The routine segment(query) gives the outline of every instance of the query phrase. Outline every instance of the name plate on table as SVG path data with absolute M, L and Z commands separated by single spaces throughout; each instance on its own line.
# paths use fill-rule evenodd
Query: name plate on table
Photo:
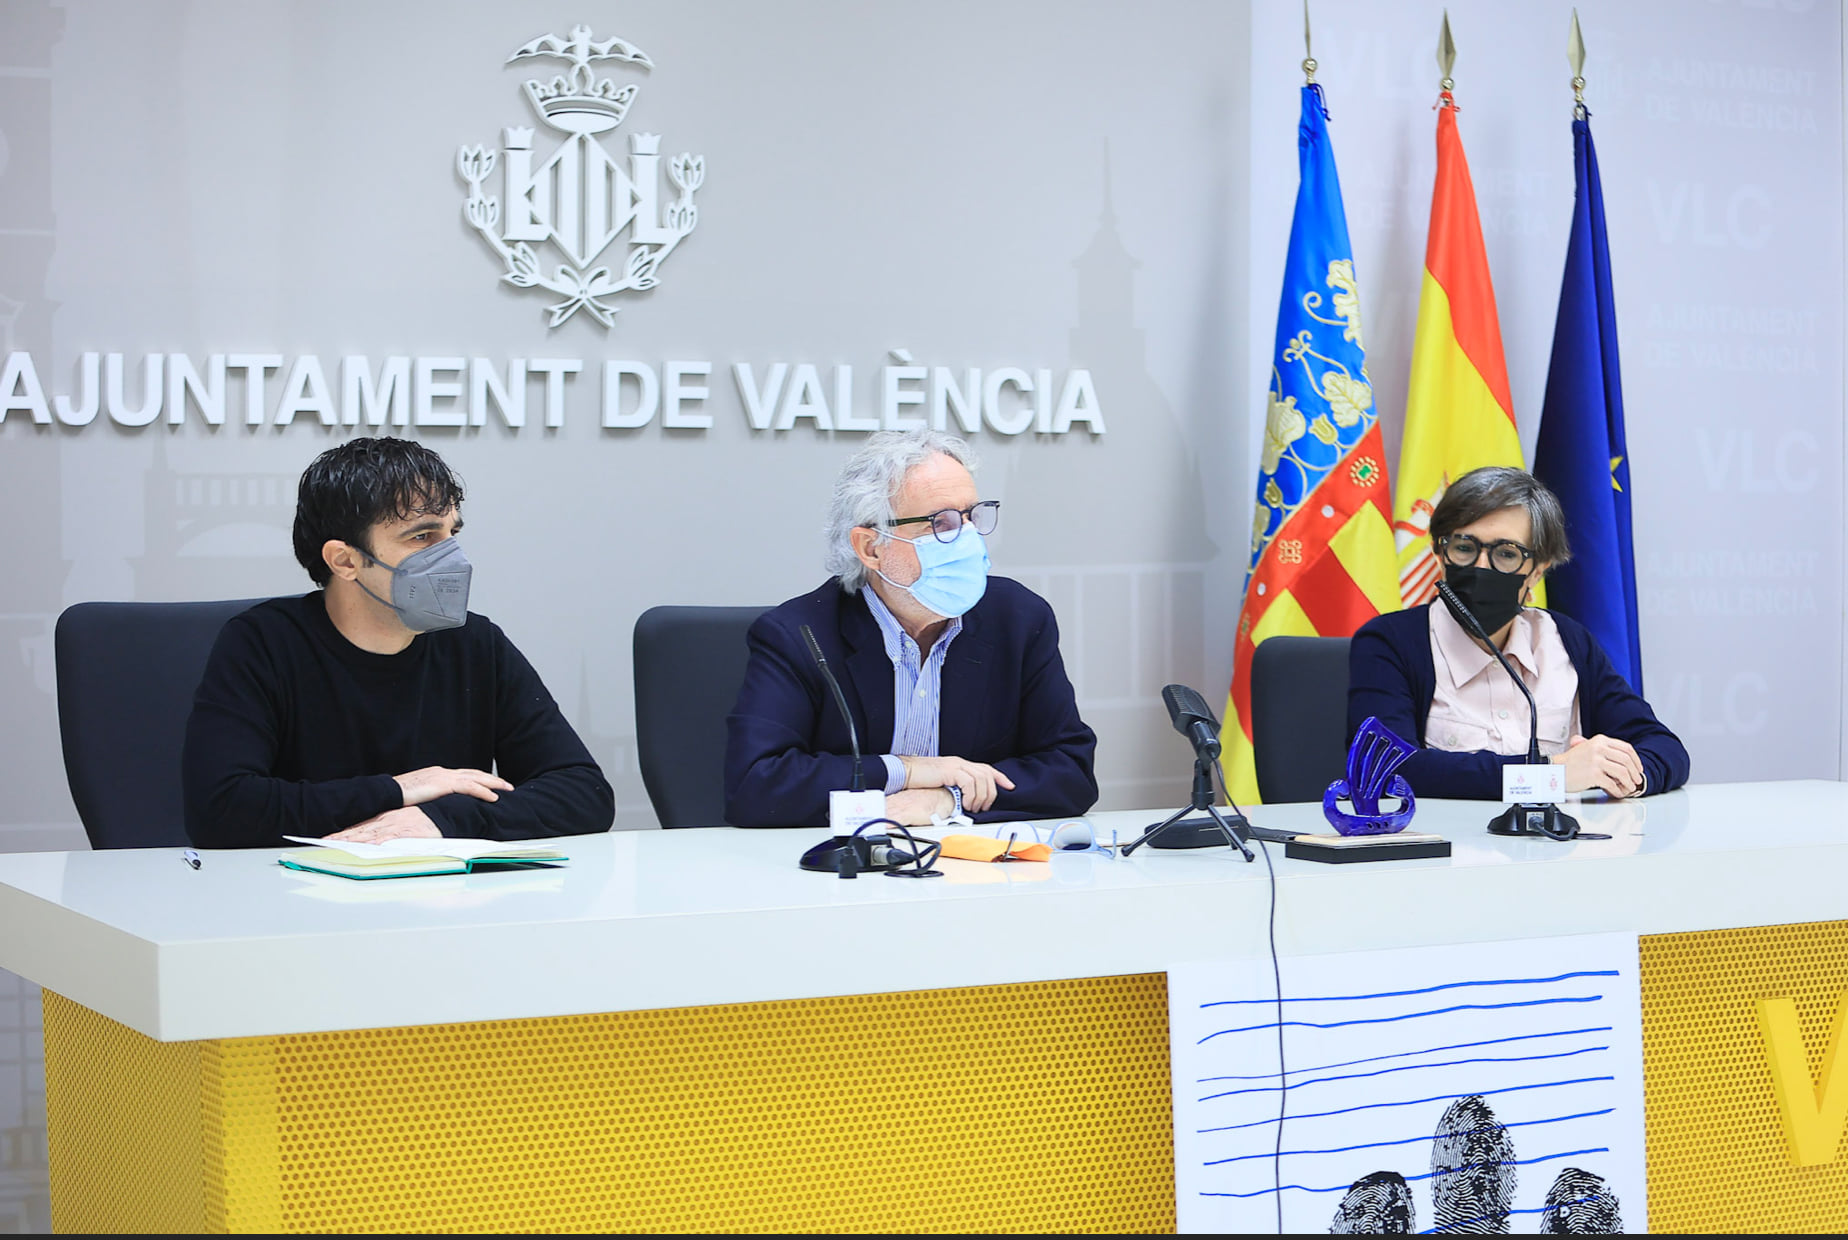
M 885 814 L 885 794 L 878 790 L 858 792 L 836 790 L 830 792 L 830 825 L 834 836 L 850 836 L 868 821 L 883 818 Z
M 1563 765 L 1547 763 L 1535 765 L 1509 765 L 1502 768 L 1503 791 L 1502 802 L 1510 804 L 1535 804 L 1560 803 L 1566 799 L 1565 770 Z

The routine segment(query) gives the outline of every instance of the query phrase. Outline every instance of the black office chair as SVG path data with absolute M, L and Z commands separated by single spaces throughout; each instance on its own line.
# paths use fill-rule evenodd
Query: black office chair
M 186 846 L 181 779 L 181 753 L 185 727 L 210 650 L 225 622 L 263 599 L 189 603 L 80 603 L 63 611 L 55 628 L 55 659 L 61 740 L 68 784 L 91 845 L 95 849 Z
M 1254 651 L 1251 674 L 1254 757 L 1260 795 L 1265 803 L 1320 801 L 1328 785 L 1344 774 L 1348 740 L 1347 709 L 1349 638 L 1277 636 L 1261 642 Z
M 644 612 L 636 622 L 633 640 L 634 688 L 639 764 L 647 792 L 663 829 L 724 825 L 724 786 L 725 724 L 743 681 L 748 658 L 746 635 L 751 624 L 768 609 L 759 607 L 659 606 Z

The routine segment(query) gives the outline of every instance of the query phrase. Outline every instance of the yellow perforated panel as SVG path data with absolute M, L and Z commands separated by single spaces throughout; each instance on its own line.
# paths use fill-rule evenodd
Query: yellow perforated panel
M 207 1229 L 214 1232 L 274 1232 L 282 1230 L 280 1161 L 281 1155 L 280 1084 L 276 1070 L 276 1038 L 252 1038 L 203 1041 L 200 1058 L 204 1212 Z M 389 1104 L 389 1094 L 377 1101 Z
M 1027 985 L 212 1042 L 193 1052 L 206 1133 L 199 1143 L 205 1219 L 214 1230 L 353 1231 L 1172 1230 L 1174 1214 L 1164 975 L 1143 975 Z M 48 999 L 47 1022 L 68 1027 L 56 1053 L 113 1092 L 137 1066 L 95 1023 L 121 1028 L 68 1003 L 55 1015 Z M 96 1136 L 120 1156 L 126 1147 L 99 1124 Z M 94 1182 L 70 1183 L 70 1193 L 110 1191 Z M 94 1109 L 96 1097 L 66 1100 Z
M 1659 1232 L 1815 1232 L 1848 1230 L 1848 1156 L 1815 1168 L 1791 1165 L 1756 1018 L 1756 1000 L 1783 996 L 1794 999 L 1814 1072 L 1826 1051 L 1838 1000 L 1848 988 L 1848 921 L 1642 937 L 1641 966 L 1650 1229 Z
M 201 1154 L 199 1043 L 160 1043 L 47 990 L 43 994 L 46 1087 L 53 1228 L 60 1233 L 130 1232 L 141 1231 L 195 1233 L 205 1226 L 199 1166 Z

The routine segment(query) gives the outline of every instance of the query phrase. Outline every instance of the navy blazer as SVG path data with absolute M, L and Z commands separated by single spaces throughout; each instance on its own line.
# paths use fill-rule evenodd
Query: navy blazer
M 1424 748 L 1425 722 L 1435 694 L 1435 666 L 1430 644 L 1429 605 L 1380 615 L 1363 626 L 1351 641 L 1348 725 L 1350 739 L 1369 715 L 1421 748 L 1399 768 L 1418 796 L 1499 801 L 1502 795 L 1501 767 L 1526 763 L 1526 754 L 1507 756 L 1485 750 L 1458 752 Z M 1577 695 L 1581 733 L 1586 736 L 1607 735 L 1633 745 L 1646 772 L 1646 793 L 1653 794 L 1677 789 L 1687 781 L 1691 762 L 1682 741 L 1655 717 L 1647 702 L 1633 691 L 1586 628 L 1566 615 L 1550 612 L 1579 679 Z
M 876 622 L 860 593 L 846 593 L 832 577 L 825 584 L 762 615 L 748 631 L 749 666 L 728 726 L 726 761 L 726 821 L 738 826 L 827 825 L 829 792 L 851 788 L 852 761 L 847 729 L 801 635 L 801 625 L 810 626 L 846 696 L 859 735 L 867 787 L 883 788 L 895 721 L 894 670 Z M 977 820 L 996 821 L 1074 816 L 1088 811 L 1099 795 L 1093 769 L 1096 735 L 1081 719 L 1060 655 L 1057 622 L 1049 603 L 1014 580 L 990 575 L 984 597 L 966 614 L 941 668 L 939 752 L 993 765 L 1014 781 Z

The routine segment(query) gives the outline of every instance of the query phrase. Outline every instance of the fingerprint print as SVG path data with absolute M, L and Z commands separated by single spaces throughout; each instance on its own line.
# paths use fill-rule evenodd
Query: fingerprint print
M 1353 1183 L 1340 1203 L 1329 1230 L 1331 1234 L 1404 1234 L 1416 1231 L 1415 1210 L 1411 1191 L 1401 1174 L 1389 1171 L 1379 1171 L 1367 1175 Z
M 1619 1200 L 1602 1177 L 1577 1167 L 1566 1167 L 1561 1170 L 1547 1193 L 1541 1221 L 1541 1232 L 1549 1234 L 1620 1234 L 1624 1231 Z
M 1503 1126 L 1481 1096 L 1473 1095 L 1455 1101 L 1445 1110 L 1437 1126 L 1432 1151 L 1432 1185 L 1434 1232 L 1451 1234 L 1506 1234 L 1509 1230 L 1509 1216 L 1518 1181 L 1513 1146 Z

